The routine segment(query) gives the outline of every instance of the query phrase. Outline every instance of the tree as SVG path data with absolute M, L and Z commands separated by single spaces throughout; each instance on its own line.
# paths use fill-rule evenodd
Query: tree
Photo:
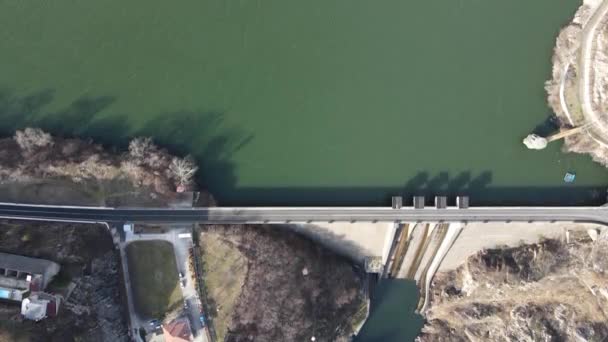
M 174 157 L 171 162 L 169 166 L 169 170 L 173 178 L 176 179 L 179 185 L 187 185 L 191 183 L 194 175 L 198 169 L 192 157 L 188 156 L 184 158 L 180 158 Z
M 157 150 L 157 148 L 154 144 L 151 138 L 147 137 L 137 137 L 130 141 L 129 146 L 129 155 L 138 162 L 142 162 L 147 156 L 150 153 Z
M 29 153 L 39 148 L 51 145 L 53 144 L 53 139 L 51 135 L 38 128 L 27 127 L 23 131 L 17 130 L 14 136 L 14 139 L 22 150 Z

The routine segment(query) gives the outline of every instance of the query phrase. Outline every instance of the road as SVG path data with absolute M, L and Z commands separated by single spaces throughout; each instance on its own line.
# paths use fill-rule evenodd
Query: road
M 608 224 L 608 207 L 471 207 L 467 209 L 450 208 L 444 209 L 427 208 L 421 209 L 406 208 L 396 209 L 389 207 L 223 207 L 180 209 L 160 208 L 132 208 L 128 209 L 93 207 L 56 206 L 0 203 L 0 218 L 57 221 L 97 222 L 199 222 L 205 224 L 307 223 L 316 222 L 405 222 L 428 221 L 432 222 L 495 221 L 575 221 Z
M 608 13 L 608 0 L 603 0 L 588 20 L 583 27 L 580 60 L 580 68 L 582 71 L 582 76 L 579 83 L 580 87 L 580 94 L 582 110 L 586 122 L 593 123 L 595 129 L 598 129 L 600 134 L 590 134 L 591 137 L 603 146 L 608 147 L 608 144 L 598 137 L 605 136 L 605 133 L 608 132 L 608 128 L 600 116 L 605 114 L 601 113 L 597 113 L 593 107 L 592 92 L 592 56 L 594 41 L 598 34 L 597 29 L 605 18 Z

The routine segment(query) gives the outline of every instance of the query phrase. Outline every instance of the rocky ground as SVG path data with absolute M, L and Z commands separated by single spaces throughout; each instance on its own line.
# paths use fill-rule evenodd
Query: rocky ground
M 222 242 L 236 248 L 239 252 L 233 259 L 238 260 L 244 259 L 245 267 L 237 268 L 244 272 L 244 277 L 235 277 L 243 285 L 234 287 L 239 291 L 230 313 L 225 341 L 310 341 L 313 336 L 319 341 L 345 341 L 352 333 L 353 317 L 365 302 L 362 292 L 362 281 L 359 274 L 353 267 L 351 262 L 315 244 L 308 239 L 295 233 L 275 227 L 261 226 L 217 226 L 206 228 L 201 235 L 201 242 L 211 234 L 219 236 Z M 220 302 L 215 301 L 214 307 L 210 312 L 225 310 Z
M 0 251 L 47 259 L 59 263 L 62 269 L 46 291 L 66 295 L 71 284 L 75 287 L 60 309 L 58 317 L 46 319 L 40 322 L 24 321 L 20 315 L 20 306 L 7 303 L 0 303 L 0 341 L 119 341 L 128 341 L 126 319 L 126 310 L 121 299 L 123 290 L 120 271 L 119 255 L 113 247 L 110 235 L 104 226 L 60 223 L 46 223 L 19 221 L 1 221 L 0 226 Z
M 465 263 L 455 270 L 436 274 L 430 292 L 430 305 L 424 316 L 427 321 L 417 341 L 608 341 L 608 232 L 598 230 L 590 234 L 584 231 L 571 234 L 569 243 L 553 240 L 511 248 L 484 250 L 468 258 Z
M 588 121 L 583 114 L 582 104 L 584 100 L 581 91 L 582 74 L 581 65 L 581 48 L 586 26 L 593 12 L 601 4 L 602 0 L 585 0 L 576 13 L 571 23 L 562 29 L 556 41 L 553 58 L 552 80 L 547 81 L 545 86 L 548 96 L 548 103 L 559 120 L 559 126 L 566 129 L 571 127 L 585 125 Z M 608 24 L 604 18 L 598 29 L 597 36 L 593 39 L 590 57 L 591 71 L 589 83 L 590 99 L 590 108 L 599 113 L 606 113 L 608 106 Z M 566 137 L 563 147 L 566 152 L 571 152 L 589 154 L 596 161 L 608 167 L 608 148 L 597 141 L 607 141 L 606 137 L 608 133 L 605 129 L 608 125 L 608 117 L 604 114 L 598 114 L 599 119 L 602 123 L 593 125 L 584 132 Z

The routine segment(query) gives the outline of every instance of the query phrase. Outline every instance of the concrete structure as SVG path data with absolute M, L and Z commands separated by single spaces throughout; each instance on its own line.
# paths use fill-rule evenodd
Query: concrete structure
M 469 197 L 467 196 L 457 196 L 456 201 L 457 204 L 455 205 L 460 209 L 467 209 L 469 206 Z
M 415 209 L 423 209 L 425 206 L 425 197 L 423 196 L 414 196 L 413 199 L 413 205 Z
M 392 199 L 392 208 L 395 209 L 401 209 L 403 206 L 403 200 L 401 196 L 393 196 Z
M 58 313 L 61 300 L 59 296 L 38 292 L 24 299 L 21 304 L 21 313 L 23 317 L 30 320 L 39 321 L 47 317 L 55 317 Z
M 344 222 L 324 223 L 320 222 L 311 224 L 296 224 L 284 225 L 282 228 L 294 231 L 310 238 L 320 244 L 340 254 L 362 263 L 380 259 L 381 263 L 384 263 L 385 250 L 387 243 L 387 234 L 392 238 L 393 223 L 349 222 Z
M 103 207 L 62 206 L 44 205 L 33 205 L 10 203 L 0 203 L 0 218 L 93 223 L 120 222 L 198 222 L 202 224 L 241 224 L 290 223 L 347 222 L 351 223 L 360 222 L 391 222 L 395 223 L 416 222 L 522 222 L 587 222 L 608 224 L 608 206 L 586 207 L 471 207 L 465 209 L 453 207 L 438 209 L 433 207 L 417 209 L 410 207 L 395 209 L 388 207 L 204 207 L 187 209 L 157 208 L 135 208 L 127 209 Z
M 460 223 L 447 224 L 447 223 L 436 224 L 424 223 L 420 223 L 415 225 L 404 225 L 396 232 L 390 258 L 385 267 L 385 275 L 392 278 L 409 279 L 415 280 L 420 290 L 420 297 L 417 309 L 420 313 L 425 310 L 427 301 L 427 295 L 432 278 L 442 262 L 445 256 L 458 236 L 462 228 Z
M 576 127 L 566 130 L 561 131 L 546 138 L 533 134 L 528 135 L 523 141 L 524 145 L 529 149 L 540 150 L 546 148 L 547 144 L 550 142 L 564 138 L 571 135 L 576 134 L 586 129 L 589 125 L 587 124 L 582 126 Z
M 447 208 L 447 197 L 445 196 L 435 196 L 435 207 L 438 209 L 443 209 Z
M 21 256 L 12 254 L 0 253 L 0 298 L 17 301 L 21 301 L 30 292 L 43 291 L 54 276 L 59 272 L 60 266 L 56 263 L 46 260 Z
M 535 134 L 529 134 L 523 141 L 524 145 L 529 149 L 541 150 L 542 149 L 546 148 L 546 147 L 548 143 L 547 139 L 539 136 Z

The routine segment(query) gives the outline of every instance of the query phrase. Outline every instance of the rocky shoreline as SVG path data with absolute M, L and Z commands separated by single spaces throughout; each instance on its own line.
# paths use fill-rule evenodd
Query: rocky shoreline
M 566 137 L 563 147 L 564 152 L 589 154 L 593 160 L 608 167 L 608 131 L 603 127 L 608 127 L 608 115 L 598 115 L 599 118 L 589 118 L 589 113 L 594 111 L 605 112 L 608 107 L 608 32 L 605 27 L 606 18 L 599 18 L 598 30 L 597 35 L 592 36 L 588 35 L 592 29 L 594 17 L 603 5 L 603 0 L 584 0 L 569 24 L 561 30 L 557 38 L 553 56 L 552 78 L 545 83 L 548 104 L 557 117 L 559 126 L 564 129 L 586 125 L 584 132 Z M 585 47 L 584 40 L 589 37 L 590 50 L 588 56 L 580 51 Z M 588 77 L 584 77 L 583 63 L 592 65 Z
M 194 175 L 198 167 L 190 156 L 182 158 L 171 155 L 168 151 L 155 145 L 150 138 L 135 138 L 129 143 L 128 150 L 123 152 L 108 149 L 89 140 L 53 136 L 37 128 L 27 128 L 16 131 L 15 136 L 0 139 L 0 197 L 5 201 L 25 203 L 50 204 L 65 204 L 116 206 L 166 206 L 180 198 L 179 194 L 195 189 Z

